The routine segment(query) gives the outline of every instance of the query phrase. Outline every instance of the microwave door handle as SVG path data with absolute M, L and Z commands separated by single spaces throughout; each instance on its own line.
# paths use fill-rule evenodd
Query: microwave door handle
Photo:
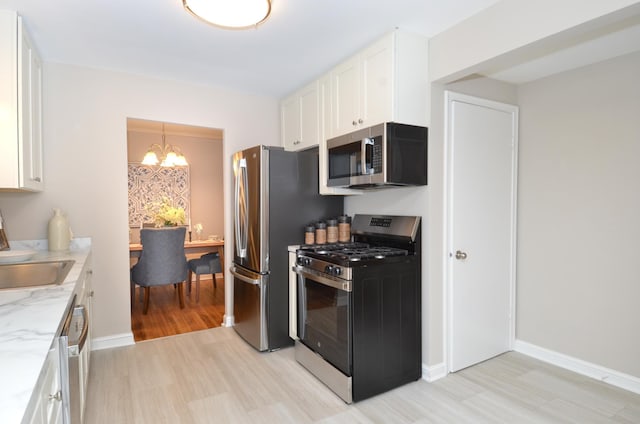
M 370 158 L 370 163 L 372 164 L 372 160 L 374 140 L 367 137 L 362 140 L 361 154 L 362 156 L 362 175 L 366 175 L 373 174 L 373 166 L 367 166 L 367 158 Z

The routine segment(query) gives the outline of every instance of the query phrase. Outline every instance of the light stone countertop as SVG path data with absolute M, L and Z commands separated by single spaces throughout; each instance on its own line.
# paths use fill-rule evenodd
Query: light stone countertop
M 48 252 L 46 240 L 18 241 L 10 241 L 11 250 L 37 250 L 37 254 L 28 262 L 74 259 L 75 263 L 62 284 L 18 289 L 0 289 L 0 423 L 7 424 L 20 423 L 25 413 L 47 356 L 67 308 L 70 304 L 76 283 L 80 276 L 84 265 L 90 254 L 91 244 L 90 238 L 80 238 L 72 240 L 70 252 Z

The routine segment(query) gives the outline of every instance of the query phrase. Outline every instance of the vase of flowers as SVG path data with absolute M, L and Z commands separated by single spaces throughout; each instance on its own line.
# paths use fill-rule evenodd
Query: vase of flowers
M 182 207 L 174 206 L 173 202 L 168 197 L 164 197 L 159 201 L 150 203 L 146 207 L 147 211 L 153 218 L 156 227 L 169 226 L 174 226 L 183 225 L 185 222 L 185 211 Z

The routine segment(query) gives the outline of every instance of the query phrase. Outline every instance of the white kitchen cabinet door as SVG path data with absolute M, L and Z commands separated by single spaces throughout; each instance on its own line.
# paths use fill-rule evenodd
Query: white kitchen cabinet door
M 331 95 L 332 110 L 331 123 L 331 130 L 328 139 L 336 135 L 348 133 L 358 128 L 358 121 L 360 113 L 360 56 L 357 56 L 352 59 L 336 67 L 331 73 L 331 84 L 332 88 Z
M 392 120 L 393 116 L 394 86 L 394 49 L 392 36 L 388 36 L 362 51 L 360 58 L 361 63 L 360 100 L 358 123 L 361 127 L 366 127 Z
M 19 57 L 19 73 L 20 77 L 18 101 L 20 111 L 19 118 L 19 142 L 22 155 L 20 162 L 22 166 L 20 187 L 22 188 L 38 191 L 43 189 L 43 157 L 42 134 L 42 63 L 27 32 L 22 26 L 21 20 L 18 21 L 20 38 L 18 51 Z
M 38 191 L 44 188 L 43 174 L 42 104 L 42 62 L 28 34 L 22 24 L 22 20 L 15 12 L 2 10 L 0 14 L 0 108 L 3 112 L 1 117 L 3 122 L 0 126 L 0 189 Z
M 319 153 L 319 193 L 323 195 L 344 195 L 361 194 L 362 190 L 357 190 L 333 187 L 327 187 L 327 180 L 328 176 L 327 139 L 331 130 L 332 110 L 332 101 L 331 78 L 330 74 L 326 74 L 318 80 L 318 88 L 320 111 L 320 130 Z
M 294 151 L 298 150 L 302 150 L 319 145 L 320 129 L 320 111 L 318 93 L 318 81 L 314 82 L 304 87 L 285 99 L 281 103 L 281 121 L 282 143 L 286 150 Z
M 27 422 L 30 424 L 62 424 L 63 420 L 62 391 L 60 376 L 60 358 L 59 347 L 56 340 L 54 345 L 47 356 L 40 376 L 38 380 L 38 384 L 32 396 L 34 397 L 33 409 L 24 417 L 23 422 Z
M 427 126 L 429 117 L 428 44 L 426 38 L 400 31 L 395 31 L 386 35 L 353 57 L 334 68 L 331 72 L 332 95 L 331 124 L 327 138 L 333 138 L 356 130 L 391 121 L 409 124 Z
M 283 100 L 280 107 L 281 117 L 281 134 L 283 147 L 287 150 L 296 150 L 299 143 L 300 145 L 300 114 L 299 103 L 297 93 Z
M 320 136 L 320 111 L 318 87 L 318 82 L 316 80 L 299 91 L 300 119 L 300 144 L 297 150 L 304 149 L 318 145 Z

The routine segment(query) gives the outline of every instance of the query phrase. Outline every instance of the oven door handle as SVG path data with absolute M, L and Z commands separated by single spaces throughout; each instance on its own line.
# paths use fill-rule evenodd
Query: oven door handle
M 329 286 L 336 289 L 341 290 L 348 292 L 352 292 L 351 281 L 338 281 L 307 271 L 303 268 L 299 266 L 292 267 L 292 271 L 304 278 L 310 279 L 324 285 Z

